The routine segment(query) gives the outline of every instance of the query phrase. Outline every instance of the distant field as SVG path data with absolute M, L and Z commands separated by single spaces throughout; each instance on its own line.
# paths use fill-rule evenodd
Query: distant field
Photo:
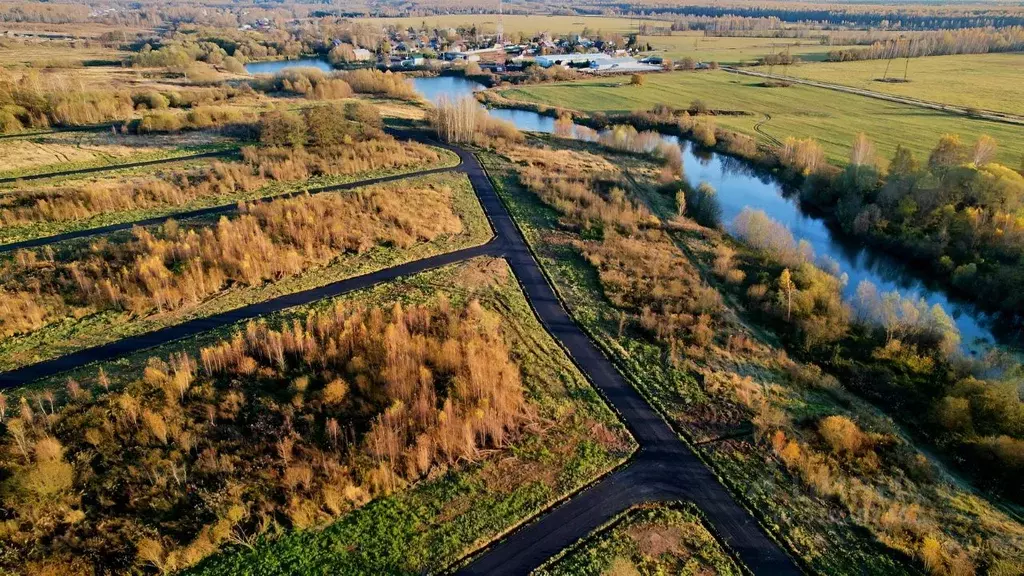
M 699 61 L 716 61 L 722 64 L 735 65 L 754 62 L 759 58 L 774 53 L 781 53 L 787 50 L 792 54 L 798 56 L 804 61 L 819 61 L 824 60 L 828 51 L 845 47 L 824 45 L 814 40 L 806 40 L 779 38 L 748 37 L 705 37 L 702 32 L 675 32 L 672 36 L 639 36 L 638 41 L 643 45 L 650 44 L 654 50 L 651 54 L 659 54 L 674 60 L 689 57 Z M 776 71 L 782 71 L 780 66 Z
M 225 143 L 227 139 L 214 132 L 208 131 L 170 134 L 126 135 L 103 132 L 55 132 L 32 137 L 0 141 L 0 158 L 5 159 L 0 171 L 0 177 L 18 177 L 27 175 L 149 160 L 193 153 L 192 149 L 210 144 Z
M 1024 155 L 1024 131 L 1018 126 L 968 118 L 826 89 L 797 85 L 784 88 L 765 88 L 760 85 L 760 80 L 722 71 L 709 72 L 683 72 L 647 75 L 643 87 L 628 86 L 629 78 L 601 78 L 572 83 L 540 85 L 506 90 L 501 93 L 509 98 L 586 111 L 621 112 L 648 109 L 659 103 L 685 108 L 692 100 L 701 99 L 711 108 L 748 111 L 750 115 L 717 117 L 718 125 L 745 133 L 767 142 L 766 135 L 782 140 L 788 136 L 816 138 L 823 145 L 830 161 L 839 164 L 846 162 L 851 141 L 858 132 L 865 132 L 874 142 L 883 161 L 890 159 L 898 143 L 910 147 L 920 159 L 925 159 L 942 134 L 955 133 L 970 141 L 986 133 L 999 142 L 998 160 L 1013 167 L 1019 166 Z M 761 133 L 754 129 L 760 123 Z
M 519 32 L 531 35 L 544 32 L 559 34 L 580 33 L 586 27 L 594 31 L 612 32 L 624 34 L 636 30 L 640 22 L 656 22 L 652 20 L 594 16 L 509 15 L 505 15 L 503 21 L 504 30 L 506 34 Z M 461 14 L 456 15 L 392 18 L 363 18 L 356 21 L 381 25 L 411 26 L 418 27 L 425 22 L 429 28 L 442 27 L 477 26 L 481 33 L 494 33 L 498 20 L 498 14 Z
M 955 105 L 1019 114 L 1024 114 L 1024 53 L 995 53 L 980 55 L 933 56 L 892 61 L 887 77 L 903 78 L 906 68 L 908 83 L 879 82 L 886 70 L 887 60 L 836 63 L 819 63 L 788 67 L 788 71 L 778 66 L 773 69 L 776 74 L 784 73 L 796 77 L 829 82 L 891 94 Z
M 25 42 L 10 40 L 1 40 L 0 45 L 0 66 L 8 66 L 23 65 L 37 67 L 51 66 L 56 67 L 80 66 L 91 61 L 105 61 L 124 60 L 128 57 L 129 53 L 96 45 L 86 46 L 81 42 L 76 42 L 74 46 L 64 41 L 35 41 Z

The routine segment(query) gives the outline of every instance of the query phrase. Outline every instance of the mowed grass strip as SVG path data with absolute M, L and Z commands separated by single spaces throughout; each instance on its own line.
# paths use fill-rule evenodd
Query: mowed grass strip
M 767 143 L 766 134 L 779 140 L 789 137 L 814 138 L 822 144 L 831 163 L 846 164 L 853 137 L 863 131 L 875 143 L 884 165 L 892 155 L 898 143 L 909 148 L 923 161 L 943 134 L 954 133 L 971 142 L 983 133 L 995 138 L 1000 146 L 996 161 L 1012 166 L 1020 165 L 1024 150 L 1024 130 L 1019 126 L 982 120 L 820 88 L 798 85 L 781 88 L 764 88 L 760 79 L 719 71 L 703 72 L 682 72 L 647 75 L 643 86 L 631 86 L 629 77 L 597 78 L 577 82 L 530 86 L 501 91 L 507 98 L 591 112 L 615 113 L 649 109 L 658 104 L 687 108 L 693 100 L 701 100 L 711 109 L 745 111 L 748 115 L 715 117 L 719 126 L 747 134 Z
M 786 74 L 794 77 L 837 84 L 889 94 L 951 105 L 1024 115 L 1024 53 L 990 53 L 992 54 L 936 56 L 893 60 L 891 66 L 887 60 L 869 60 L 854 62 L 826 62 L 787 67 L 775 66 L 772 71 L 776 74 Z M 882 77 L 902 79 L 906 76 L 907 82 L 881 82 Z M 756 67 L 757 71 L 768 72 L 768 67 Z

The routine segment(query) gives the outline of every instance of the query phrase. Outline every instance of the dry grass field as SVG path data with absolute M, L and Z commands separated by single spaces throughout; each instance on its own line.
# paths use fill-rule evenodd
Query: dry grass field
M 175 134 L 150 134 L 144 135 L 118 134 L 104 132 L 59 132 L 12 140 L 0 141 L 0 156 L 3 160 L 0 176 L 9 172 L 46 172 L 43 167 L 52 166 L 57 170 L 76 165 L 113 164 L 129 162 L 138 157 L 169 153 L 176 149 L 199 146 L 228 141 L 225 137 L 219 135 L 215 132 L 190 132 Z
M 25 39 L 5 39 L 0 33 L 0 66 L 9 67 L 22 65 L 39 68 L 50 67 L 75 67 L 95 62 L 125 61 L 131 53 L 102 46 L 97 43 L 78 40 L 73 41 Z

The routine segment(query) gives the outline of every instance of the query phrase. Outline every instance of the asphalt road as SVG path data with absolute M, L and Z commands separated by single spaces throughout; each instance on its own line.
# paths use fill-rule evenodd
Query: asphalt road
M 654 501 L 689 500 L 698 505 L 721 541 L 755 574 L 801 574 L 793 560 L 765 534 L 756 520 L 742 507 L 676 433 L 622 376 L 566 312 L 476 157 L 464 150 L 450 147 L 463 160 L 459 169 L 468 175 L 496 235 L 485 245 L 425 259 L 178 325 L 0 374 L 0 388 L 19 386 L 40 378 L 192 336 L 237 322 L 482 255 L 501 256 L 506 258 L 542 324 L 560 342 L 583 373 L 614 407 L 640 445 L 640 451 L 627 465 L 544 513 L 478 554 L 459 573 L 464 574 L 525 575 L 555 554 L 635 504 Z M 417 137 L 409 133 L 399 133 L 404 137 Z

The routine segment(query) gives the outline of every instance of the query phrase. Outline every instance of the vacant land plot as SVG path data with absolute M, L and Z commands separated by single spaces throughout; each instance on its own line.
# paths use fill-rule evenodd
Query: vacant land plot
M 97 63 L 109 63 L 117 61 L 126 61 L 130 53 L 107 47 L 94 43 L 88 44 L 84 41 L 40 41 L 0 40 L 0 66 L 10 67 L 22 65 L 36 68 L 55 67 L 61 68 L 82 66 Z
M 573 153 L 557 152 L 561 144 L 550 138 L 556 152 L 526 151 L 515 147 L 502 152 L 510 158 L 485 155 L 486 167 L 570 311 L 632 381 L 695 446 L 734 493 L 791 552 L 818 574 L 913 574 L 919 571 L 922 532 L 955 552 L 956 562 L 1019 573 L 1024 527 L 947 473 L 939 461 L 918 451 L 892 420 L 853 394 L 815 366 L 793 361 L 748 311 L 733 306 L 727 283 L 719 275 L 739 246 L 678 216 L 677 198 L 665 193 L 649 178 L 616 176 L 617 158 L 580 154 L 580 143 L 572 143 Z M 796 469 L 794 450 L 820 464 L 830 457 L 818 423 L 832 419 L 856 421 L 860 432 L 876 439 L 877 459 L 870 468 L 849 468 L 836 463 Z M 907 522 L 890 523 L 909 509 L 914 512 Z M 599 181 L 591 193 L 580 174 Z M 699 316 L 689 311 L 695 304 L 706 310 Z M 849 497 L 864 490 L 867 501 Z M 567 201 L 568 193 L 587 200 Z M 643 222 L 643 228 L 629 229 L 633 222 Z
M 3 166 L 0 170 L 0 178 L 7 178 L 49 173 L 175 157 L 195 153 L 214 145 L 233 141 L 214 132 L 189 132 L 178 134 L 158 134 L 136 135 L 114 133 L 110 131 L 89 132 L 57 132 L 15 139 L 0 140 L 0 158 L 4 159 Z
M 696 507 L 691 504 L 660 504 L 638 508 L 628 511 L 606 528 L 579 543 L 534 572 L 534 576 L 587 576 L 636 574 L 640 575 L 683 574 L 711 576 L 738 576 L 742 572 L 705 527 Z
M 78 529 L 92 531 L 103 518 L 120 518 L 97 535 L 109 543 L 107 559 L 140 566 L 148 562 L 141 540 L 156 540 L 162 566 L 184 569 L 223 546 L 227 548 L 192 569 L 193 574 L 384 574 L 437 572 L 623 460 L 636 446 L 610 410 L 537 321 L 504 260 L 481 258 L 268 317 L 253 325 L 238 325 L 72 374 L 84 394 L 65 398 L 63 379 L 55 384 L 57 412 L 80 412 L 91 404 L 134 395 L 144 408 L 144 422 L 154 422 L 156 396 L 138 396 L 138 391 L 153 383 L 162 359 L 181 368 L 181 351 L 192 356 L 196 379 L 175 404 L 198 406 L 219 394 L 244 401 L 232 417 L 221 411 L 210 421 L 203 411 L 165 413 L 168 421 L 209 430 L 195 441 L 196 450 L 181 452 L 182 428 L 172 428 L 168 444 L 137 443 L 132 433 L 103 441 L 148 454 L 168 450 L 181 457 L 189 473 L 185 483 L 143 484 L 166 495 L 157 502 L 139 498 L 131 504 L 86 496 Z M 288 345 L 284 364 L 262 362 L 258 377 L 210 379 L 213 355 L 199 349 L 218 349 L 252 333 L 276 330 L 288 334 L 313 318 L 319 338 L 325 334 L 324 319 L 337 318 L 338 310 L 373 310 L 367 323 L 391 322 L 402 309 L 415 316 L 419 306 L 435 311 L 450 310 L 479 320 L 480 329 L 499 335 L 522 390 L 521 424 L 498 439 L 453 459 L 444 457 L 448 439 L 429 444 L 421 437 L 411 451 L 428 454 L 382 477 L 383 464 L 399 462 L 385 454 L 365 430 L 394 422 L 387 416 L 400 408 L 380 405 L 377 388 L 395 391 L 392 382 L 406 367 L 375 373 L 377 363 L 391 357 L 402 334 L 387 330 L 388 354 L 380 351 L 339 363 L 337 358 L 354 352 L 332 347 L 328 364 L 306 361 Z M 89 480 L 90 465 L 76 460 L 77 486 L 91 496 L 145 477 L 139 468 L 122 469 L 117 452 L 104 451 L 102 457 L 110 466 L 96 473 L 124 481 L 106 484 Z M 434 372 L 418 376 L 438 384 L 438 396 L 454 397 L 447 370 L 435 362 L 497 351 L 474 343 L 460 350 L 454 336 L 446 344 L 444 355 L 430 354 Z M 83 445 L 70 428 L 52 434 L 66 447 Z M 230 467 L 205 468 L 211 449 Z M 428 325 L 411 320 L 410 332 L 450 322 L 442 317 Z M 198 501 L 187 497 L 200 485 L 214 497 Z M 354 336 L 348 325 L 336 338 L 343 348 Z M 206 524 L 210 529 L 174 530 L 181 522 Z M 362 336 L 382 340 L 384 332 L 363 327 Z M 453 410 L 434 418 L 443 432 Z M 440 415 L 441 406 L 421 406 L 421 414 Z M 346 480 L 325 481 L 343 470 L 352 471 Z M 261 441 L 235 442 L 238 433 Z M 229 481 L 208 483 L 211 473 Z M 295 417 L 275 418 L 278 409 Z M 17 392 L 34 396 L 41 388 Z M 286 490 L 273 498 L 275 486 Z M 270 371 L 286 375 L 276 381 Z M 303 470 L 314 471 L 307 482 Z
M 556 35 L 576 33 L 581 34 L 585 27 L 595 33 L 599 32 L 625 34 L 636 31 L 639 23 L 649 22 L 667 26 L 667 22 L 645 19 L 634 19 L 617 17 L 585 16 L 517 15 L 503 15 L 504 30 L 505 34 L 520 33 L 529 36 L 540 34 L 545 32 Z M 369 18 L 356 20 L 378 26 L 419 27 L 425 23 L 428 28 L 471 27 L 476 26 L 481 34 L 494 34 L 498 21 L 498 14 L 466 14 L 464 15 L 451 15 L 395 18 Z
M 348 146 L 294 152 L 248 147 L 241 149 L 242 163 L 234 155 L 221 159 L 209 159 L 198 167 L 194 163 L 161 165 L 149 172 L 132 170 L 106 173 L 100 178 L 48 181 L 46 186 L 12 187 L 7 193 L 0 193 L 0 242 L 6 243 L 119 223 L 130 222 L 247 200 L 270 197 L 365 179 L 396 175 L 424 169 L 457 165 L 459 159 L 451 152 L 417 143 L 382 138 L 356 142 Z
M 986 121 L 819 88 L 798 85 L 782 88 L 766 88 L 759 79 L 718 71 L 703 72 L 682 72 L 648 75 L 643 86 L 630 86 L 628 78 L 601 78 L 569 83 L 532 86 L 502 91 L 509 98 L 592 112 L 624 112 L 649 109 L 659 103 L 684 108 L 699 99 L 712 109 L 749 112 L 742 116 L 719 116 L 714 119 L 718 125 L 756 137 L 766 143 L 788 137 L 814 138 L 822 144 L 830 161 L 838 165 L 847 162 L 851 143 L 858 132 L 864 132 L 874 141 L 884 162 L 891 158 L 897 144 L 909 147 L 921 160 L 925 158 L 943 134 L 955 133 L 969 142 L 986 133 L 999 143 L 998 161 L 1010 166 L 1019 166 L 1024 152 L 1024 131 L 1018 126 Z
M 651 45 L 654 51 L 648 53 L 664 56 L 677 62 L 686 56 L 697 61 L 712 62 L 729 65 L 750 64 L 767 55 L 774 54 L 788 53 L 805 61 L 820 61 L 825 59 L 828 51 L 845 47 L 824 45 L 814 40 L 803 40 L 782 38 L 728 37 L 704 36 L 702 32 L 689 32 L 675 32 L 670 36 L 639 36 L 638 43 L 642 46 Z
M 890 66 L 887 60 L 871 60 L 835 63 L 827 62 L 773 69 L 774 73 L 850 86 L 890 94 L 945 104 L 1024 115 L 1024 53 L 993 53 L 980 55 L 934 56 L 893 60 Z M 883 77 L 903 79 L 905 72 L 908 82 L 880 82 Z M 754 70 L 768 71 L 759 67 Z
M 486 242 L 492 234 L 467 177 L 457 174 L 441 174 L 350 191 L 252 205 L 241 218 L 170 224 L 104 238 L 73 241 L 9 256 L 2 261 L 5 281 L 1 289 L 7 312 L 2 320 L 4 338 L 0 340 L 0 370 L 7 370 L 115 340 L 396 265 L 405 262 Z M 16 285 L 32 277 L 40 281 L 41 294 L 31 295 Z M 52 291 L 64 282 L 72 282 L 63 296 Z M 315 237 L 300 238 L 311 231 Z

